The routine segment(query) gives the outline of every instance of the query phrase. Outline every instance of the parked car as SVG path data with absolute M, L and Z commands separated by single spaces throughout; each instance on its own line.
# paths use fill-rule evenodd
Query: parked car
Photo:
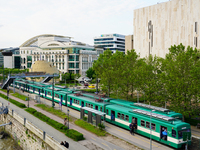
M 84 83 L 84 86 L 88 86 L 89 84 L 88 83 Z
M 91 88 L 95 88 L 95 85 L 90 85 L 87 87 Z

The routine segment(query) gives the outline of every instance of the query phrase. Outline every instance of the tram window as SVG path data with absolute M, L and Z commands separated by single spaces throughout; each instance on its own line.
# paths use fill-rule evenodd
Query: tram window
M 90 104 L 88 104 L 88 107 L 90 107 Z
M 109 112 L 107 108 L 106 114 L 108 115 Z
M 117 118 L 121 119 L 120 118 L 121 114 L 119 112 L 117 115 Z
M 122 118 L 120 119 L 124 120 L 124 114 L 121 115 Z
M 93 104 L 91 104 L 91 108 L 93 108 Z
M 146 122 L 146 128 L 150 128 L 150 123 L 148 122 Z
M 86 102 L 86 108 L 88 104 Z
M 78 103 L 79 105 L 79 100 Z
M 172 129 L 172 137 L 175 137 L 176 139 L 176 131 Z
M 182 132 L 191 132 L 191 130 L 190 129 L 186 129 L 184 130 L 178 131 L 178 137 L 179 139 L 182 138 Z
M 59 95 L 57 94 L 55 94 L 55 97 L 59 98 Z
M 141 120 L 141 126 L 145 127 L 145 121 Z
M 51 95 L 51 92 L 46 93 L 49 95 Z
M 156 125 L 153 123 L 151 123 L 151 128 L 152 130 L 156 130 Z
M 126 121 L 129 121 L 129 117 L 130 116 L 126 115 Z
M 75 100 L 74 98 L 74 102 L 75 104 Z
M 102 112 L 102 107 L 100 107 L 100 111 Z

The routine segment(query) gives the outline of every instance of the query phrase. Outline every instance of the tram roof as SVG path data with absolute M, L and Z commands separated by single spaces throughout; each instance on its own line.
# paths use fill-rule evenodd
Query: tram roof
M 169 111 L 171 110 L 160 107 L 158 107 L 154 106 L 141 103 L 136 103 L 133 105 L 147 108 L 154 110 L 156 110 L 164 112 L 171 112 Z
M 83 109 L 98 115 L 102 115 L 100 116 L 106 115 L 106 113 L 100 111 L 87 107 L 83 107 L 80 109 Z
M 103 105 L 101 106 L 109 104 L 111 103 L 106 102 L 99 102 L 95 101 L 95 98 L 88 97 L 83 95 L 77 96 L 73 94 L 75 93 L 71 94 L 68 96 L 73 97 L 74 97 L 78 100 L 81 100 L 87 102 L 97 103 L 99 105 Z

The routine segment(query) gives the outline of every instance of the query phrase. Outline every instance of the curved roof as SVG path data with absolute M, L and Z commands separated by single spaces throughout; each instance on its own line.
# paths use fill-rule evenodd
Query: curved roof
M 70 38 L 72 37 L 69 37 L 65 36 L 50 34 L 41 34 L 43 35 L 39 35 L 31 38 L 23 43 L 20 47 L 31 47 L 38 46 L 36 45 L 39 37 L 53 37 L 51 36 L 56 37 L 67 38 L 65 37 Z
M 55 74 L 53 73 L 59 74 L 59 72 L 57 68 L 53 66 L 53 64 L 49 62 L 42 60 L 37 60 L 39 61 L 35 61 L 33 65 L 32 63 L 32 67 L 33 68 L 29 69 L 29 72 L 45 72 L 47 74 Z

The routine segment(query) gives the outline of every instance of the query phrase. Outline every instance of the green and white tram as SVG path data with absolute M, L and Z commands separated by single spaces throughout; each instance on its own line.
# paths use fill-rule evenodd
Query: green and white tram
M 191 133 L 190 124 L 181 121 L 181 120 L 170 117 L 163 115 L 158 114 L 155 112 L 151 112 L 140 109 L 133 109 L 117 105 L 107 105 L 106 108 L 106 121 L 119 126 L 125 128 L 129 130 L 129 124 L 134 120 L 137 125 L 136 130 L 135 132 L 139 134 L 143 135 L 147 137 L 150 137 L 150 130 L 152 133 L 152 139 L 153 139 L 160 142 L 161 143 L 171 146 L 175 148 L 179 148 L 186 144 L 186 143 L 187 142 L 183 141 L 182 133 L 185 132 L 189 132 L 191 136 Z M 167 133 L 167 136 L 162 134 L 165 129 Z M 189 140 L 188 143 L 191 144 L 191 140 Z

